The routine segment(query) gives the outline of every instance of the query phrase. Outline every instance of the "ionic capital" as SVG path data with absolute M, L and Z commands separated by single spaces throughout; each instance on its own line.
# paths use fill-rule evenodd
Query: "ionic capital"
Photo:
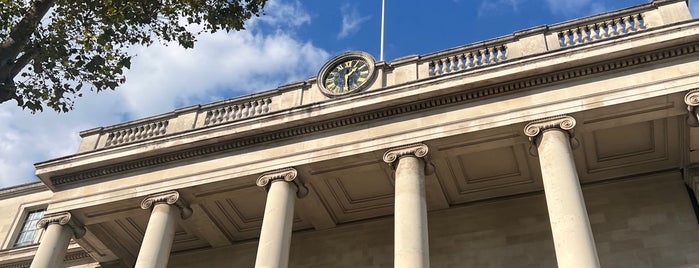
M 267 191 L 271 186 L 272 182 L 277 181 L 283 181 L 291 183 L 294 183 L 297 188 L 297 192 L 296 193 L 298 198 L 305 197 L 308 193 L 308 189 L 303 182 L 298 176 L 297 170 L 293 168 L 284 168 L 282 169 L 276 170 L 264 173 L 257 178 L 256 185 L 260 187 L 264 187 Z
M 192 213 L 192 211 L 187 202 L 180 196 L 179 192 L 175 191 L 168 191 L 147 196 L 142 200 L 141 205 L 141 209 L 148 209 L 152 208 L 156 204 L 162 204 L 173 205 L 177 206 L 180 210 L 180 215 L 182 219 L 186 219 L 190 217 Z
M 73 218 L 71 212 L 58 212 L 44 215 L 37 223 L 37 227 L 41 229 L 45 229 L 52 224 L 57 224 L 71 228 L 76 239 L 80 238 L 84 235 L 86 231 L 83 225 L 78 220 Z
M 529 139 L 533 146 L 530 150 L 530 154 L 536 156 L 537 154 L 535 148 L 542 133 L 548 130 L 556 130 L 566 132 L 570 138 L 571 147 L 575 148 L 579 145 L 577 140 L 574 137 L 574 133 L 573 129 L 576 125 L 576 121 L 573 117 L 566 115 L 561 115 L 557 116 L 554 116 L 533 121 L 527 124 L 524 129 L 525 135 L 529 137 Z
M 431 163 L 425 159 L 424 159 L 427 155 L 428 151 L 428 146 L 422 143 L 415 143 L 394 148 L 390 149 L 384 153 L 383 157 L 383 161 L 388 163 L 394 170 L 398 160 L 403 157 L 410 156 L 414 157 L 421 158 L 425 161 L 425 174 L 431 174 L 433 170 Z
M 699 89 L 693 89 L 688 92 L 685 96 L 684 100 L 687 105 L 688 113 L 689 113 L 688 124 L 693 127 L 699 127 Z

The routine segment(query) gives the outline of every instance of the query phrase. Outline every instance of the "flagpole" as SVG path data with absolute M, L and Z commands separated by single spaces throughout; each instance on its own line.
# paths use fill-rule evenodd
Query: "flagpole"
M 380 47 L 380 61 L 383 61 L 384 59 L 384 16 L 385 4 L 385 0 L 382 0 L 381 19 L 381 28 Z

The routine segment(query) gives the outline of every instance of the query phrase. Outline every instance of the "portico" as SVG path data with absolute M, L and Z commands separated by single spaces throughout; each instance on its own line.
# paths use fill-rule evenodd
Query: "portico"
M 391 62 L 376 62 L 364 53 L 346 53 L 332 59 L 316 78 L 283 86 L 268 92 L 179 110 L 134 122 L 85 131 L 79 154 L 37 164 L 37 174 L 55 191 L 48 212 L 70 212 L 88 232 L 77 241 L 100 261 L 140 267 L 234 266 L 291 267 L 319 265 L 421 267 L 467 264 L 474 265 L 557 263 L 560 267 L 597 267 L 611 263 L 616 243 L 606 228 L 617 228 L 615 214 L 609 212 L 635 195 L 624 188 L 652 194 L 649 188 L 665 189 L 674 198 L 684 179 L 678 170 L 698 161 L 688 144 L 696 144 L 696 130 L 690 122 L 696 106 L 690 100 L 699 84 L 699 23 L 688 20 L 685 1 L 657 1 L 646 5 L 543 28 L 535 28 L 493 40 L 426 55 L 402 58 Z M 332 91 L 319 81 L 338 72 L 337 63 L 358 62 L 375 67 L 358 77 L 345 94 L 337 84 Z M 621 22 L 628 30 L 608 26 L 608 21 Z M 41 245 L 61 247 L 66 239 Z M 359 69 L 345 74 L 348 83 Z M 600 32 L 617 31 L 612 37 Z

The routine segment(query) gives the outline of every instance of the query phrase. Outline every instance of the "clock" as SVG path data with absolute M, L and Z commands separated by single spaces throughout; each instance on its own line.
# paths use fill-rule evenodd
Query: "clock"
M 362 52 L 348 52 L 337 56 L 326 63 L 319 73 L 318 78 L 318 86 L 324 94 L 332 97 L 339 96 L 361 91 L 370 85 L 374 77 L 374 60 L 369 54 Z

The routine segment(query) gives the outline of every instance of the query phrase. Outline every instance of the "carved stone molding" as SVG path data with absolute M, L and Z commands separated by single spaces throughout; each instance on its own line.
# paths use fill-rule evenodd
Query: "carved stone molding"
M 427 157 L 428 150 L 428 146 L 422 143 L 416 143 L 393 148 L 388 150 L 384 153 L 383 157 L 383 161 L 387 163 L 395 170 L 397 164 L 397 160 L 403 157 L 408 156 L 413 156 L 418 158 L 422 158 L 425 163 L 425 175 L 433 174 L 434 167 Z
M 177 206 L 180 210 L 180 215 L 182 219 L 187 219 L 192 215 L 192 211 L 187 202 L 180 196 L 179 192 L 175 191 L 167 191 L 169 192 L 164 192 L 150 195 L 144 198 L 141 203 L 141 209 L 149 209 L 156 204 L 162 204 L 173 205 Z
M 687 121 L 690 126 L 695 127 L 699 127 L 699 88 L 695 89 L 689 91 L 685 96 L 684 100 L 687 105 L 688 112 L 689 116 Z
M 534 156 L 538 155 L 536 148 L 537 147 L 543 132 L 554 129 L 568 133 L 570 140 L 571 147 L 574 149 L 580 145 L 575 137 L 573 129 L 576 124 L 576 120 L 572 117 L 568 115 L 560 115 L 558 116 L 554 116 L 533 121 L 527 124 L 524 129 L 525 136 L 528 136 L 532 145 L 530 148 L 529 153 Z
M 264 173 L 257 178 L 256 185 L 260 187 L 264 187 L 268 191 L 272 182 L 277 181 L 281 181 L 290 182 L 295 184 L 297 188 L 297 197 L 301 198 L 305 197 L 308 193 L 308 189 L 304 183 L 298 175 L 297 169 L 292 168 L 285 168 L 276 170 Z
M 73 218 L 71 212 L 58 212 L 44 215 L 37 223 L 37 227 L 41 229 L 46 229 L 49 225 L 53 224 L 57 224 L 71 228 L 76 239 L 82 238 L 86 232 L 86 231 L 82 223 L 81 223 L 76 219 Z

